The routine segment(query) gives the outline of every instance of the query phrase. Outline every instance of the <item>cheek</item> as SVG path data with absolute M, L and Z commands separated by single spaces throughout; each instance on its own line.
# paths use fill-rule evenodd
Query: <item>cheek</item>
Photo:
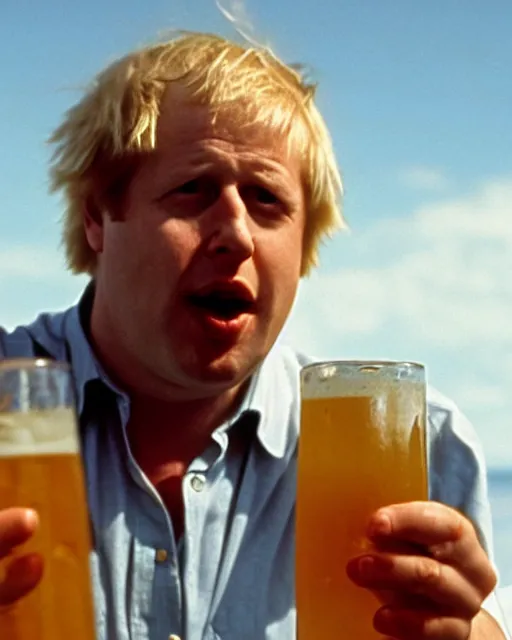
M 134 287 L 138 284 L 144 286 L 150 295 L 152 290 L 161 288 L 163 283 L 167 287 L 172 286 L 181 273 L 186 267 L 194 250 L 193 234 L 174 221 L 156 226 L 143 222 L 136 223 L 117 222 L 117 228 L 111 229 L 105 239 L 105 258 L 108 257 L 109 271 L 116 270 L 119 277 L 132 278 Z
M 301 239 L 297 243 L 293 242 L 266 243 L 262 244 L 262 253 L 260 257 L 259 271 L 262 279 L 261 283 L 262 289 L 266 294 L 271 307 L 270 311 L 278 322 L 282 321 L 283 316 L 287 315 L 293 303 L 300 278 L 301 258 Z
M 157 239 L 159 250 L 162 255 L 166 255 L 170 261 L 172 261 L 183 269 L 185 269 L 191 261 L 201 243 L 201 237 L 197 227 L 186 221 L 175 220 L 171 220 L 160 227 Z
M 269 259 L 271 259 L 274 266 L 274 270 L 278 277 L 289 286 L 292 284 L 297 284 L 300 277 L 302 258 L 302 253 L 303 237 L 302 228 L 297 225 L 290 229 L 278 242 L 274 242 L 272 248 L 269 244 Z

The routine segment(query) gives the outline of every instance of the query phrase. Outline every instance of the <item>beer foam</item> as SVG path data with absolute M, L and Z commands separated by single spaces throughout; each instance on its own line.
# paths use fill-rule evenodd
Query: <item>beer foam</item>
M 61 454 L 74 454 L 79 452 L 79 445 L 75 414 L 71 408 L 57 408 L 44 410 L 33 410 L 25 412 L 18 412 L 0 413 L 0 458 L 24 455 Z
M 307 366 L 303 371 L 301 378 L 301 391 L 303 399 L 314 399 L 344 397 L 375 397 L 384 393 L 403 394 L 408 395 L 425 394 L 424 383 L 416 378 L 408 379 L 404 377 L 399 378 L 396 371 L 391 367 L 373 368 L 370 363 L 365 367 L 363 362 L 360 368 L 350 368 L 342 363 L 327 363 L 323 365 Z

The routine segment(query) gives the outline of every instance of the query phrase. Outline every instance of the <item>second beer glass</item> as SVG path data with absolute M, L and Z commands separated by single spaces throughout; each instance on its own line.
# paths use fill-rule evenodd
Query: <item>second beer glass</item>
M 0 561 L 0 583 L 10 563 L 20 556 L 35 552 L 44 558 L 44 573 L 40 584 L 32 593 L 14 605 L 0 608 L 0 639 L 9 640 L 94 640 L 94 622 L 88 557 L 90 549 L 89 522 L 70 375 L 66 365 L 39 360 L 14 360 L 0 362 L 0 509 L 11 507 L 30 507 L 39 513 L 40 525 L 35 536 L 6 559 Z
M 423 366 L 408 363 L 364 362 L 332 362 L 305 367 L 301 375 L 302 403 L 299 455 L 296 536 L 296 585 L 299 640 L 378 640 L 379 636 L 372 626 L 373 616 L 380 605 L 375 596 L 353 584 L 346 575 L 347 561 L 371 549 L 365 534 L 369 518 L 378 508 L 392 504 L 428 498 L 427 470 L 425 444 L 426 403 Z

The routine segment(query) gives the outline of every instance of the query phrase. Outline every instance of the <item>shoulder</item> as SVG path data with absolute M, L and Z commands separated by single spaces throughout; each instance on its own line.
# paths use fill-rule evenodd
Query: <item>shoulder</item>
M 455 402 L 445 396 L 435 388 L 429 387 L 427 393 L 429 432 L 431 443 L 431 462 L 434 466 L 449 463 L 453 471 L 459 472 L 459 467 L 483 465 L 483 452 L 479 438 L 474 427 Z
M 65 353 L 65 334 L 64 325 L 69 310 L 58 313 L 42 313 L 29 324 L 19 326 L 9 331 L 0 326 L 0 359 L 26 357 L 49 357 L 62 360 Z
M 492 558 L 492 525 L 487 485 L 487 470 L 483 449 L 475 428 L 453 400 L 449 399 L 434 388 L 429 388 L 427 397 L 429 410 L 428 423 L 428 436 L 429 482 L 431 499 L 447 504 L 464 513 L 473 523 L 482 544 Z
M 300 400 L 300 373 L 303 367 L 318 361 L 288 346 L 277 343 L 268 354 L 261 366 L 258 375 L 259 383 L 264 385 L 274 398 L 278 398 L 281 403 L 286 398 L 295 406 L 299 404 Z
M 267 356 L 266 361 L 267 368 L 284 371 L 290 374 L 294 378 L 298 377 L 302 368 L 319 360 L 297 351 L 291 347 L 277 343 Z

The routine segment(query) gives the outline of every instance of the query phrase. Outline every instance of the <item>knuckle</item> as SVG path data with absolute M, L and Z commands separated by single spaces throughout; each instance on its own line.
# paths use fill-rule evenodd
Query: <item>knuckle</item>
M 496 587 L 498 583 L 498 577 L 496 573 L 493 568 L 489 566 L 489 570 L 486 576 L 486 580 L 484 582 L 485 596 L 489 595 Z
M 470 631 L 470 622 L 456 618 L 432 617 L 427 620 L 424 626 L 424 637 L 430 640 L 444 640 L 447 638 L 467 638 Z
M 473 523 L 466 517 L 457 512 L 457 525 L 455 531 L 456 539 L 460 539 L 464 537 L 471 537 L 478 541 L 478 537 L 476 529 Z
M 450 537 L 453 542 L 459 541 L 463 538 L 469 533 L 474 533 L 474 528 L 470 521 L 459 512 L 455 509 L 451 509 L 452 514 L 453 516 L 450 528 Z
M 427 587 L 435 586 L 440 583 L 442 576 L 442 566 L 439 562 L 433 561 L 428 558 L 419 558 L 415 567 L 415 580 L 420 587 L 424 586 Z
M 425 519 L 430 522 L 431 526 L 436 529 L 438 528 L 446 530 L 450 540 L 455 542 L 460 540 L 469 534 L 475 534 L 475 530 L 472 524 L 461 512 L 454 508 L 440 503 L 433 503 L 425 506 L 424 515 Z
M 454 540 L 450 540 L 445 542 L 434 545 L 429 548 L 429 552 L 434 559 L 440 562 L 446 561 L 451 559 L 454 555 L 456 550 L 456 544 Z
M 435 503 L 429 504 L 431 503 L 421 504 L 421 512 L 420 514 L 423 520 L 428 524 L 434 525 L 438 522 L 439 518 L 439 514 L 437 506 Z
M 480 612 L 482 605 L 482 598 L 476 593 L 474 598 L 472 598 L 471 602 L 468 602 L 467 611 L 467 618 L 471 620 Z

